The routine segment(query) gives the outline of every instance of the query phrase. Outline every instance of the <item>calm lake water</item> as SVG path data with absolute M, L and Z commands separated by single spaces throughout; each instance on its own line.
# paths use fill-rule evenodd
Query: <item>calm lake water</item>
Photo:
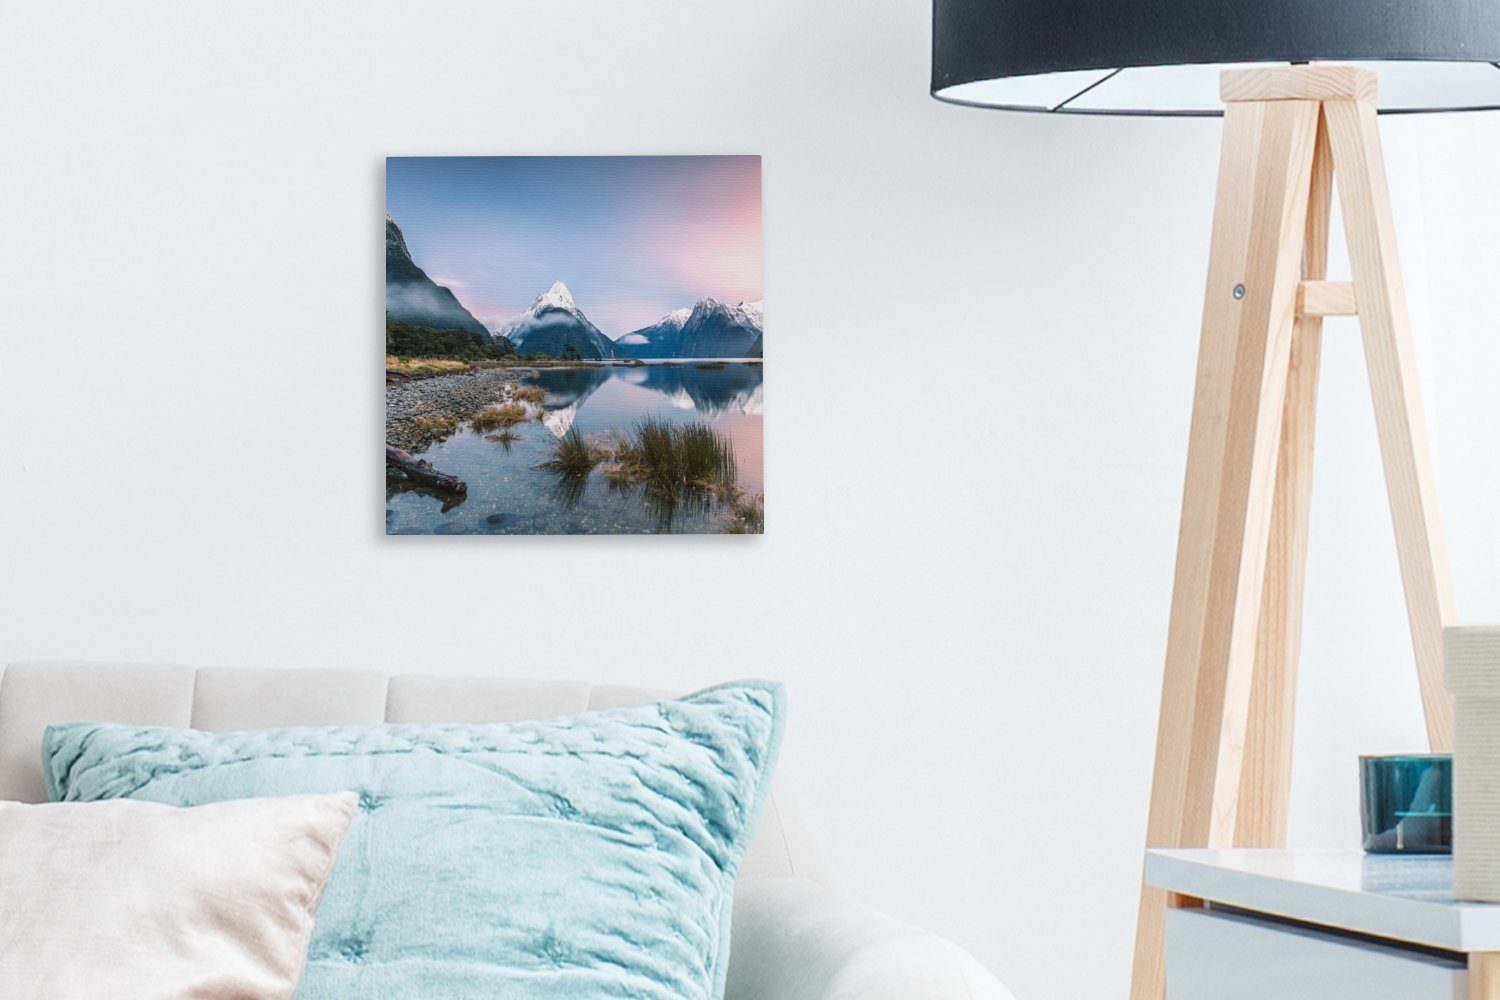
M 428 493 L 387 484 L 386 531 L 395 534 L 557 534 L 712 533 L 722 530 L 726 512 L 707 496 L 689 496 L 676 506 L 666 505 L 639 486 L 614 487 L 596 470 L 580 481 L 538 467 L 551 458 L 552 443 L 575 426 L 584 436 L 629 430 L 647 414 L 676 423 L 705 422 L 734 443 L 740 488 L 751 495 L 763 493 L 762 365 L 728 362 L 720 369 L 705 369 L 685 361 L 675 365 L 540 370 L 522 383 L 546 389 L 541 422 L 529 421 L 513 428 L 522 438 L 506 447 L 463 425 L 455 435 L 419 453 L 438 469 L 466 481 L 468 494 L 456 504 Z

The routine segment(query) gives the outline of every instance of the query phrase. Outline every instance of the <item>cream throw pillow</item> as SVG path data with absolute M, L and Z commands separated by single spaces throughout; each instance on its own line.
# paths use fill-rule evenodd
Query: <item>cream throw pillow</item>
M 10 1000 L 253 1000 L 292 998 L 305 963 L 313 916 L 340 843 L 357 808 L 357 795 L 349 793 L 235 800 L 187 809 L 131 800 L 29 805 L 0 801 L 0 995 Z

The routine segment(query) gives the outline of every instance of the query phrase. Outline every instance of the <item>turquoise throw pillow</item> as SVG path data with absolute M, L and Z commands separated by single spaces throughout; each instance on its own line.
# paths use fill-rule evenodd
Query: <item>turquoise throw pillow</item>
M 650 706 L 590 713 L 570 718 L 510 724 L 301 728 L 222 734 L 180 729 L 73 723 L 50 727 L 43 743 L 49 791 L 55 800 L 82 801 L 126 797 L 187 806 L 238 798 L 354 790 L 361 808 L 344 841 L 317 917 L 299 1000 L 505 997 L 509 1000 L 675 1000 L 722 997 L 727 966 L 733 881 L 767 791 L 784 719 L 780 685 L 745 681 Z

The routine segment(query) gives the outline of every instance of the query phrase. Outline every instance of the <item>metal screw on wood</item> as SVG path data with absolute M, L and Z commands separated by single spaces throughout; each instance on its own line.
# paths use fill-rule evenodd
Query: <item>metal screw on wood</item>
M 1243 299 L 1246 293 L 1245 285 L 1241 284 L 1237 284 L 1233 290 L 1233 297 L 1238 300 Z

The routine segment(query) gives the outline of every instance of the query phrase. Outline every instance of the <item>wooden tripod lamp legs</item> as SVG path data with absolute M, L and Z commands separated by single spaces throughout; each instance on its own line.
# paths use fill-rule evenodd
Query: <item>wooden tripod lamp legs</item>
M 1284 842 L 1307 529 L 1322 314 L 1357 311 L 1361 318 L 1430 737 L 1436 747 L 1446 746 L 1452 718 L 1441 675 L 1441 627 L 1451 605 L 1429 470 L 1373 107 L 1374 79 L 1367 71 L 1334 67 L 1297 67 L 1225 73 L 1223 91 L 1227 104 L 1171 615 L 1147 841 L 1150 847 L 1278 846 Z M 1159 1000 L 1163 993 L 1164 894 L 1145 885 L 1139 915 L 1131 1000 Z M 1332 178 L 1337 172 L 1355 278 L 1352 288 L 1324 282 Z
M 1312 477 L 1315 420 L 1322 339 L 1322 315 L 1299 314 L 1295 321 L 1272 506 L 1272 513 L 1236 816 L 1235 843 L 1243 845 L 1277 845 L 1285 842 L 1291 770 L 1296 678 L 1299 658 Z M 1303 281 L 1322 281 L 1326 276 L 1332 185 L 1332 163 L 1326 128 L 1320 122 L 1315 146 L 1303 251 Z

